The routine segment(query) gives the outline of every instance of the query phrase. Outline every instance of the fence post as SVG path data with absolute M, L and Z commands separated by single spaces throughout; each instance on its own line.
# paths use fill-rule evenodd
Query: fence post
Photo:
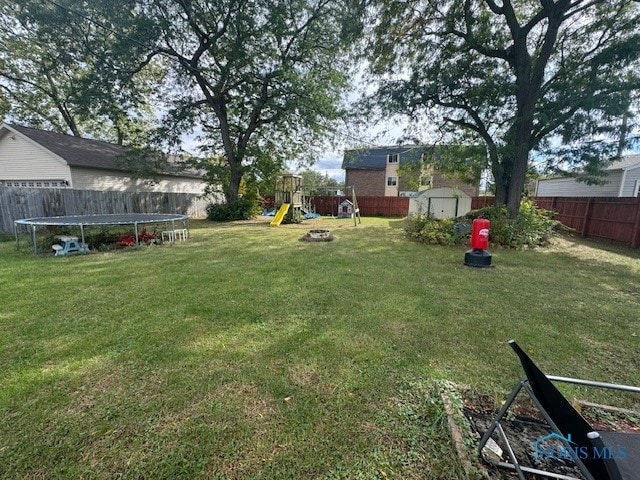
M 640 247 L 640 201 L 638 201 L 637 206 L 636 214 L 635 223 L 634 229 L 631 241 L 631 245 L 634 249 Z
M 581 235 L 584 237 L 588 236 L 587 235 L 588 227 L 591 219 L 593 203 L 594 203 L 594 197 L 589 197 L 586 208 L 585 213 L 583 220 Z

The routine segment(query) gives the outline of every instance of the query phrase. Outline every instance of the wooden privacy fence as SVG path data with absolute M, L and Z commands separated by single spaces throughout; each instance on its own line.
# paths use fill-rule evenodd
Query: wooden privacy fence
M 629 245 L 635 248 L 640 247 L 640 198 L 623 197 L 533 197 L 534 202 L 540 207 L 555 212 L 555 218 L 568 227 L 572 228 L 579 234 L 585 237 L 607 240 Z M 493 204 L 493 197 L 475 197 L 472 201 L 472 210 Z
M 409 207 L 409 198 L 405 197 L 386 197 L 356 196 L 361 216 L 378 216 L 403 217 L 407 215 Z M 351 196 L 315 196 L 310 198 L 312 206 L 316 212 L 322 215 L 337 215 L 338 211 L 338 205 L 346 199 L 351 200 Z
M 186 214 L 193 218 L 201 218 L 206 216 L 206 207 L 212 199 L 205 199 L 196 194 L 180 193 L 97 191 L 62 189 L 24 188 L 0 187 L 0 231 L 13 232 L 15 220 L 24 218 L 74 215 L 141 213 L 177 213 Z
M 535 197 L 535 201 L 538 206 L 556 212 L 555 218 L 581 235 L 587 237 L 609 240 L 630 245 L 635 248 L 640 247 L 640 198 L 626 197 Z

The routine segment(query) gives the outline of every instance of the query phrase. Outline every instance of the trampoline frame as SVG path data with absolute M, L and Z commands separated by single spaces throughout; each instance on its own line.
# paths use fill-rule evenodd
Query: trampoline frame
M 86 215 L 74 215 L 50 217 L 38 217 L 22 219 L 14 221 L 14 231 L 16 242 L 16 248 L 19 248 L 19 235 L 18 231 L 19 225 L 24 225 L 31 228 L 31 235 L 33 240 L 34 250 L 34 255 L 38 255 L 38 250 L 36 236 L 38 226 L 75 226 L 80 228 L 81 243 L 85 243 L 85 235 L 84 228 L 90 226 L 133 225 L 135 234 L 136 244 L 136 248 L 140 245 L 138 237 L 138 225 L 146 224 L 171 223 L 172 230 L 175 231 L 175 222 L 182 221 L 188 235 L 188 216 L 183 214 L 160 214 L 132 213 L 130 214 L 108 214 Z

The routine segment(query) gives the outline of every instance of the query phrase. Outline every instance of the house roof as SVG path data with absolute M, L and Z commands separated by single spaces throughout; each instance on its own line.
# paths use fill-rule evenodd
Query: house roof
M 415 162 L 419 160 L 425 150 L 425 147 L 414 145 L 401 145 L 399 146 L 394 146 L 346 150 L 343 158 L 342 169 L 385 170 L 387 162 L 387 155 L 392 154 L 400 154 L 400 164 L 408 161 Z
M 636 168 L 640 168 L 640 154 L 635 154 L 622 157 L 621 159 L 613 162 L 603 170 L 608 171 L 623 170 L 621 171 L 631 170 Z M 552 175 L 540 178 L 541 181 L 566 179 L 570 177 L 559 175 Z
M 66 161 L 69 166 L 125 171 L 132 171 L 127 167 L 126 158 L 132 151 L 123 146 L 97 140 L 83 138 L 11 124 L 3 124 L 2 128 L 22 135 Z M 189 171 L 161 172 L 172 175 L 191 177 L 199 177 L 196 171 Z
M 635 155 L 630 155 L 623 157 L 619 160 L 614 162 L 605 169 L 607 170 L 617 170 L 619 169 L 624 170 L 628 170 L 640 167 L 640 153 Z

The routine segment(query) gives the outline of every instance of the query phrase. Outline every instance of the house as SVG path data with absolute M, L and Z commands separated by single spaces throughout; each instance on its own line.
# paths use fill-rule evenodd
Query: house
M 157 174 L 152 181 L 135 177 L 127 167 L 124 158 L 130 151 L 125 147 L 100 141 L 87 139 L 5 123 L 0 126 L 0 186 L 32 188 L 64 188 L 78 190 L 154 192 L 202 194 L 206 185 L 196 171 L 188 171 Z
M 542 179 L 538 181 L 536 189 L 536 196 L 543 197 L 553 197 L 557 196 L 566 197 L 638 197 L 640 193 L 640 155 L 629 155 L 615 162 L 605 169 L 606 175 L 604 179 L 606 183 L 599 185 L 590 185 L 576 180 L 576 178 L 570 177 Z
M 342 167 L 346 171 L 345 179 L 346 185 L 353 187 L 359 196 L 412 196 L 415 192 L 415 188 L 411 190 L 398 169 L 403 165 L 418 164 L 428 147 L 413 145 L 394 146 L 349 150 L 345 151 Z M 433 167 L 429 167 L 420 173 L 419 186 L 418 191 L 434 188 L 445 187 L 457 188 L 472 196 L 477 196 L 479 189 L 478 185 L 471 185 L 457 179 L 449 178 L 438 171 Z

